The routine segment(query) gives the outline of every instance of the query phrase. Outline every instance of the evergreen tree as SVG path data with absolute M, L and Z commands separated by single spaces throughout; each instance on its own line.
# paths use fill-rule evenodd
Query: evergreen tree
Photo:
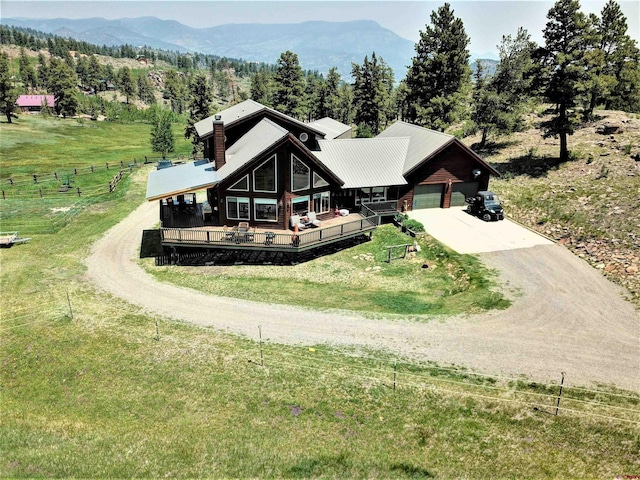
M 65 62 L 57 58 L 51 58 L 49 69 L 49 82 L 48 86 L 49 90 L 55 97 L 55 104 L 54 108 L 56 113 L 64 117 L 75 114 L 78 108 L 77 89 L 77 77 L 75 71 Z
M 584 33 L 588 26 L 586 17 L 580 10 L 579 0 L 558 0 L 547 14 L 548 21 L 543 32 L 545 44 L 541 59 L 542 63 L 541 77 L 543 94 L 552 105 L 551 111 L 552 118 L 542 124 L 544 137 L 560 137 L 560 151 L 559 158 L 561 162 L 567 161 L 569 157 L 567 137 L 573 134 L 577 118 L 576 106 L 579 100 L 579 94 L 584 89 L 585 73 L 583 62 L 587 44 Z
M 532 56 L 537 44 L 531 40 L 526 29 L 519 28 L 516 37 L 503 36 L 501 45 L 498 46 L 500 54 L 500 62 L 497 67 L 495 75 L 488 79 L 484 76 L 482 63 L 478 61 L 474 84 L 472 118 L 476 128 L 481 129 L 482 135 L 479 147 L 484 147 L 489 133 L 493 131 L 502 134 L 514 132 L 522 128 L 523 124 L 524 105 L 530 93 L 534 65 Z
M 118 76 L 118 83 L 120 87 L 126 98 L 126 103 L 129 104 L 130 97 L 135 96 L 136 92 L 136 84 L 133 79 L 130 69 L 126 65 L 120 69 Z
M 18 97 L 18 90 L 14 87 L 9 65 L 9 55 L 3 51 L 0 51 L 0 112 L 6 116 L 8 123 L 12 123 L 12 119 L 16 106 L 15 104 Z
M 329 70 L 324 87 L 324 105 L 326 110 L 320 118 L 327 116 L 334 119 L 340 118 L 340 87 L 343 82 L 339 73 L 337 67 L 333 67 Z
M 195 154 L 202 150 L 202 143 L 199 138 L 195 128 L 196 123 L 210 116 L 211 112 L 211 104 L 214 99 L 206 78 L 203 74 L 196 74 L 192 79 L 189 86 L 190 95 L 189 112 L 189 116 L 185 130 L 185 138 L 191 138 L 193 145 L 192 153 Z
M 101 85 L 104 85 L 105 76 L 104 70 L 97 60 L 94 55 L 90 55 L 89 57 L 87 69 L 87 80 L 86 78 L 87 86 L 90 87 L 96 93 L 101 90 Z
M 48 66 L 46 58 L 43 53 L 39 53 L 38 58 L 38 67 L 37 72 L 38 84 L 42 86 L 48 85 Z
M 137 90 L 139 99 L 146 104 L 152 104 L 156 103 L 156 98 L 154 92 L 154 88 L 150 80 L 144 75 L 139 75 L 137 82 Z
M 26 90 L 34 90 L 37 85 L 37 78 L 34 69 L 29 60 L 23 47 L 20 48 L 19 67 L 19 72 L 23 83 Z
M 170 101 L 172 111 L 179 114 L 183 113 L 185 109 L 185 105 L 187 100 L 188 90 L 187 86 L 183 77 L 174 70 L 169 70 L 165 72 L 165 95 Z
M 362 132 L 370 132 L 374 135 L 378 134 L 388 122 L 388 115 L 390 111 L 392 85 L 393 87 L 393 75 L 391 70 L 382 59 L 378 60 L 374 51 L 370 61 L 366 55 L 362 65 L 352 63 L 353 91 L 353 100 L 355 116 L 354 120 L 358 126 L 366 125 L 369 129 L 358 129 Z
M 218 96 L 226 101 L 232 92 L 231 91 L 232 83 L 229 71 L 225 69 L 226 70 L 218 70 L 214 72 L 213 77 L 213 82 L 218 94 Z
M 640 111 L 640 53 L 636 43 L 627 33 L 627 20 L 617 3 L 613 0 L 609 0 L 602 10 L 600 19 L 594 19 L 594 42 L 597 48 L 588 57 L 591 62 L 589 74 L 590 88 L 585 114 L 585 118 L 590 118 L 596 105 L 604 101 L 607 108 L 616 108 L 628 111 Z
M 464 99 L 467 95 L 470 82 L 469 53 L 467 49 L 469 42 L 461 19 L 454 17 L 454 13 L 449 4 L 447 3 L 431 14 L 431 25 L 427 25 L 424 31 L 420 31 L 420 41 L 415 45 L 416 54 L 407 72 L 406 83 L 409 93 L 409 117 L 412 121 L 434 129 L 443 130 L 459 119 L 463 113 Z
M 304 112 L 304 102 L 305 86 L 302 68 L 300 67 L 297 54 L 290 51 L 286 51 L 281 54 L 277 63 L 277 68 L 274 77 L 274 84 L 275 86 L 273 100 L 274 108 L 279 111 L 295 118 L 303 118 Z
M 265 70 L 257 72 L 251 77 L 250 94 L 251 99 L 265 106 L 272 107 L 272 81 L 271 74 Z
M 151 137 L 151 147 L 153 152 L 160 153 L 164 159 L 166 154 L 174 152 L 175 144 L 172 130 L 171 117 L 171 112 L 161 109 L 157 109 L 152 120 Z

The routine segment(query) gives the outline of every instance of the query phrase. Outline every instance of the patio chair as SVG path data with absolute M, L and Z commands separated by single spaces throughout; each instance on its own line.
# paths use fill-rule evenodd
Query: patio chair
M 308 212 L 306 216 L 308 217 L 308 221 L 306 225 L 308 226 L 315 227 L 320 227 L 321 225 L 321 221 L 317 219 L 316 213 L 314 212 Z
M 301 219 L 300 215 L 292 215 L 290 218 L 290 225 L 292 229 L 297 225 L 299 230 L 304 230 L 305 226 L 301 221 Z

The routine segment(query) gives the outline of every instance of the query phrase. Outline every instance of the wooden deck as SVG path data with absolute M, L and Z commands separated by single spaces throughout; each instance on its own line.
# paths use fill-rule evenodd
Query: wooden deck
M 252 228 L 245 232 L 240 232 L 236 229 L 210 226 L 199 226 L 195 228 L 160 228 L 161 242 L 163 246 L 208 248 L 219 249 L 301 252 L 320 246 L 365 234 L 370 233 L 377 228 L 379 216 L 373 215 L 366 216 L 352 213 L 350 215 L 322 221 L 322 226 L 314 228 L 308 228 L 296 234 L 289 230 L 265 229 Z

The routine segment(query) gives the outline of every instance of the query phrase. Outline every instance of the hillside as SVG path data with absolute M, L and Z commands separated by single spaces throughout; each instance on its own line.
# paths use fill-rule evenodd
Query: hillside
M 555 138 L 543 139 L 535 125 L 541 120 L 537 115 L 530 116 L 530 129 L 504 138 L 499 138 L 496 143 L 480 154 L 502 173 L 502 179 L 492 180 L 492 189 L 503 197 L 507 214 L 518 221 L 564 245 L 613 280 L 629 289 L 636 304 L 640 303 L 640 120 L 637 115 L 614 111 L 597 111 L 597 119 L 581 126 L 569 140 L 573 160 L 557 165 L 559 143 Z M 472 144 L 480 139 L 471 136 L 465 143 Z

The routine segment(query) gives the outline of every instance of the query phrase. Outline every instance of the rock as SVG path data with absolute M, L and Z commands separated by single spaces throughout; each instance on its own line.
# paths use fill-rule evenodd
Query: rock
M 638 268 L 636 265 L 632 265 L 630 266 L 629 266 L 625 269 L 626 273 L 633 275 L 637 273 L 638 273 Z
M 609 135 L 615 133 L 622 133 L 623 129 L 622 125 L 617 123 L 611 123 L 607 122 L 598 126 L 597 125 L 595 132 L 602 135 Z

